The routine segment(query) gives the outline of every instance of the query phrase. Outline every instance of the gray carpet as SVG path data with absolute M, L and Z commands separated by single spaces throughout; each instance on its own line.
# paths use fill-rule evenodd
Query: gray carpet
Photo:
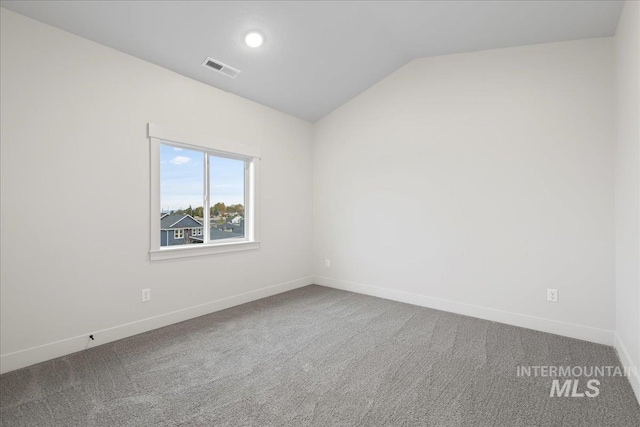
M 208 426 L 640 426 L 640 410 L 626 377 L 601 378 L 600 395 L 593 398 L 549 397 L 551 378 L 516 377 L 517 365 L 606 366 L 620 364 L 613 348 L 525 329 L 318 286 L 310 286 L 94 348 L 0 376 L 0 417 L 2 426 L 152 426 L 157 425 Z

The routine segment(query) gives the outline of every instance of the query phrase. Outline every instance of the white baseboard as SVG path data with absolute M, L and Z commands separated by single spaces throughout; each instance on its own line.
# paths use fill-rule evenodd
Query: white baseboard
M 0 373 L 4 373 L 86 349 L 183 321 L 281 293 L 312 284 L 314 277 L 306 277 L 271 286 L 175 311 L 133 322 L 98 331 L 88 331 L 82 335 L 6 354 L 0 356 Z M 88 337 L 92 333 L 96 341 L 90 341 Z
M 319 285 L 416 305 L 478 318 L 554 334 L 611 346 L 614 342 L 614 331 L 601 329 L 516 313 L 480 306 L 400 291 L 334 279 L 320 276 L 315 276 L 315 283 Z
M 629 374 L 628 378 L 639 404 L 640 404 L 640 371 L 639 373 L 640 366 L 636 365 L 630 356 L 624 343 L 616 331 L 614 341 L 614 347 L 620 359 L 621 363 L 624 367 L 629 367 Z

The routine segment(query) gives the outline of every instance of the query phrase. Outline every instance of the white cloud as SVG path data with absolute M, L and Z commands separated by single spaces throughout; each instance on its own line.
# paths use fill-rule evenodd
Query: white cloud
M 182 151 L 183 149 L 176 147 L 174 147 L 174 150 L 177 151 Z
M 177 156 L 170 161 L 170 162 L 175 165 L 182 165 L 188 163 L 191 159 L 191 158 L 184 156 Z

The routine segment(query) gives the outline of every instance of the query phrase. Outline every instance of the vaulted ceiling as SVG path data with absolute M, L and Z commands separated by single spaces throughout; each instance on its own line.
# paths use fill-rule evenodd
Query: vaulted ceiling
M 105 1 L 3 1 L 1 6 L 224 90 L 312 122 L 316 121 L 414 58 L 508 47 L 614 35 L 623 4 L 616 1 L 468 1 L 388 2 L 278 2 Z M 201 66 L 206 57 L 211 57 L 240 70 L 240 74 L 235 80 Z M 251 29 L 265 34 L 265 44 L 259 48 L 249 48 L 242 40 Z

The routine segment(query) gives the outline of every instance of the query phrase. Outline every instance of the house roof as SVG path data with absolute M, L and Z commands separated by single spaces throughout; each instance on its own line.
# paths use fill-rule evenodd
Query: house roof
M 165 230 L 169 229 L 192 228 L 202 227 L 202 223 L 198 221 L 189 215 L 183 214 L 172 214 L 161 217 L 161 229 Z
M 222 229 L 222 230 L 226 229 L 237 230 L 244 229 L 244 223 L 242 222 L 235 224 L 230 222 L 226 222 L 226 223 L 218 225 L 218 229 Z
M 232 238 L 236 238 L 243 237 L 243 234 L 241 234 L 233 232 L 226 232 L 222 230 L 212 228 L 210 231 L 210 239 L 213 240 Z
M 210 240 L 215 240 L 233 238 L 239 238 L 244 237 L 244 233 L 228 232 L 219 229 L 211 228 L 210 231 Z M 191 240 L 203 241 L 202 236 L 190 236 Z

